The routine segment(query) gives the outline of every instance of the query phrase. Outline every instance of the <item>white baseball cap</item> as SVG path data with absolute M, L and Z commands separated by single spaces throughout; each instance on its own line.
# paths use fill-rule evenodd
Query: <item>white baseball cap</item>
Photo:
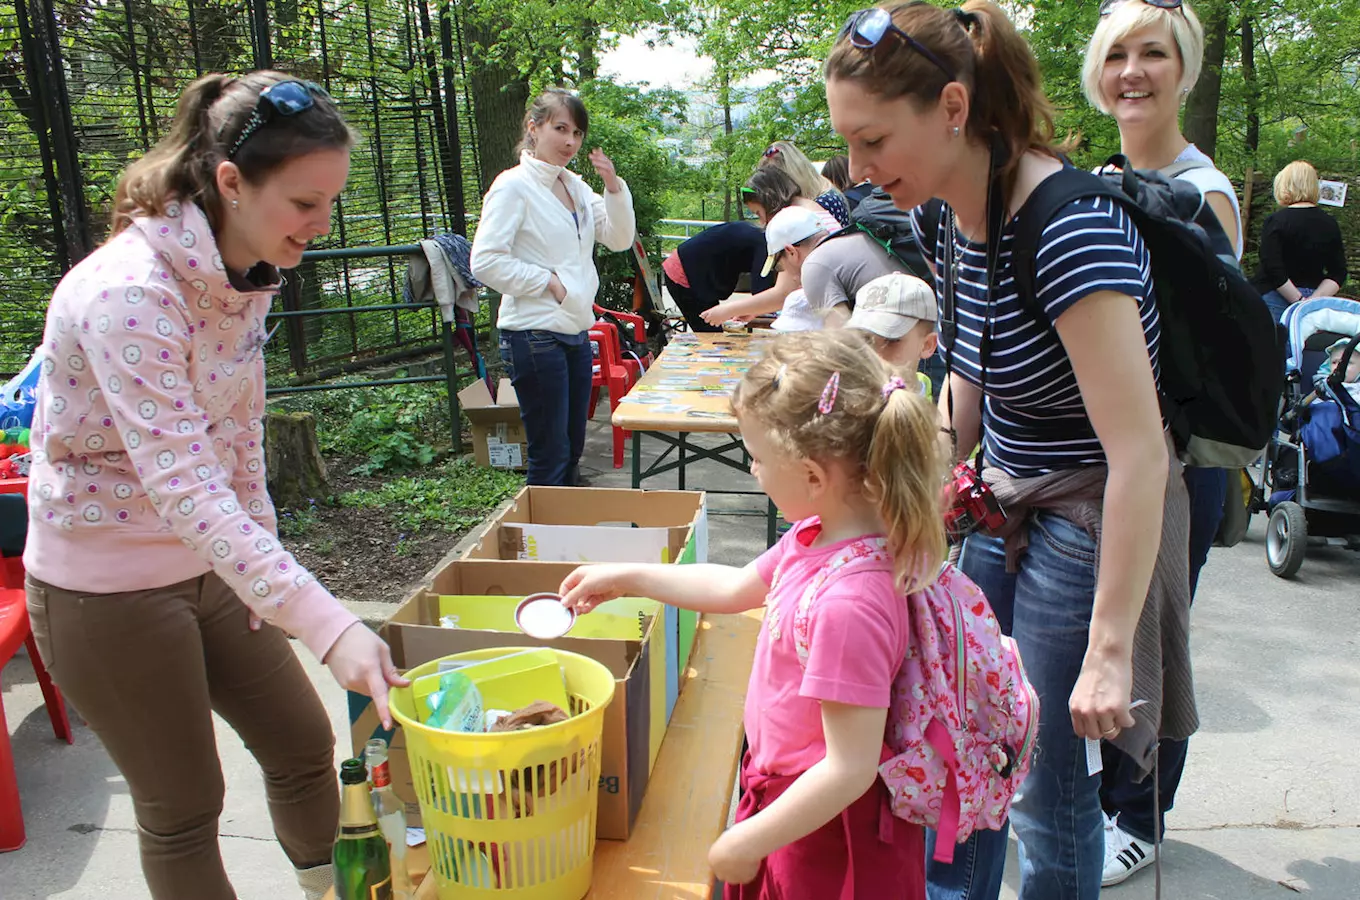
M 874 279 L 860 288 L 856 295 L 856 306 L 846 326 L 865 330 L 889 340 L 897 340 L 905 335 L 920 321 L 936 322 L 937 318 L 936 298 L 931 288 L 921 279 L 905 273 L 892 273 Z
M 800 206 L 789 206 L 773 216 L 766 225 L 765 234 L 768 256 L 760 275 L 768 276 L 774 265 L 779 254 L 788 246 L 794 245 L 825 229 L 815 214 L 811 211 Z

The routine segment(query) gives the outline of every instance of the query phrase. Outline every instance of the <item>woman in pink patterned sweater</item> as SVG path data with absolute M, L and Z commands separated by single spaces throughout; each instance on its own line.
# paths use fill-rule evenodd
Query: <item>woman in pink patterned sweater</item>
M 330 209 L 347 180 L 353 135 L 324 89 L 274 72 L 240 76 L 208 75 L 184 90 L 170 134 L 124 173 L 117 190 L 110 239 L 63 278 L 49 306 L 33 435 L 29 536 L 25 556 L 29 613 L 42 655 L 57 681 L 100 738 L 130 786 L 137 818 L 143 870 L 153 898 L 235 899 L 216 841 L 224 787 L 213 731 L 214 710 L 235 728 L 262 766 L 275 831 L 307 897 L 320 897 L 330 882 L 330 855 L 338 814 L 333 732 L 326 712 L 286 638 L 295 635 L 348 688 L 372 694 L 385 722 L 387 685 L 402 683 L 386 645 L 301 567 L 279 542 L 275 512 L 265 487 L 261 418 L 264 412 L 264 320 L 284 268 L 297 266 L 309 241 L 329 231 Z

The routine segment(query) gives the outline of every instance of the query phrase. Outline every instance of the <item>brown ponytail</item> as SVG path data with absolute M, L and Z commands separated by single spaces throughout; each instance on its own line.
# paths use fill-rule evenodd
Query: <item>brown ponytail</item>
M 1009 153 L 1002 177 L 1011 175 L 1025 152 L 1036 151 L 1055 157 L 1066 148 L 1056 144 L 1053 108 L 1043 92 L 1039 67 L 1030 49 L 1003 11 L 990 0 L 967 0 L 959 10 L 945 10 L 918 0 L 893 9 L 893 24 L 934 53 L 969 91 L 971 103 L 967 128 L 973 139 L 987 141 L 992 134 L 999 136 Z M 889 33 L 879 46 L 867 51 L 851 45 L 848 34 L 837 39 L 825 65 L 825 77 L 855 81 L 867 91 L 885 99 L 910 98 L 919 109 L 933 107 L 949 78 L 936 64 Z
M 172 199 L 194 202 L 203 209 L 215 231 L 222 221 L 222 200 L 217 188 L 216 171 L 254 112 L 261 92 L 271 85 L 293 77 L 280 72 L 264 70 L 238 77 L 211 73 L 192 82 L 180 95 L 171 131 L 144 155 L 125 170 L 115 191 L 110 236 L 115 236 L 131 224 L 135 216 L 162 215 Z M 350 149 L 356 138 L 329 97 L 315 96 L 313 106 L 293 116 L 271 120 L 268 126 L 258 129 L 240 148 L 232 160 L 248 183 L 258 184 L 274 170 L 293 159 L 319 150 Z M 278 121 L 286 122 L 287 128 L 274 124 Z

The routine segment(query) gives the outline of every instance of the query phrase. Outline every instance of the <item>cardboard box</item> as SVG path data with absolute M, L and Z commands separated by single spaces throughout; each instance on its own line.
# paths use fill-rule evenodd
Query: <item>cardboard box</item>
M 580 653 L 605 664 L 616 677 L 615 697 L 605 715 L 597 833 L 603 839 L 626 840 L 635 821 L 664 733 L 665 636 L 659 603 L 643 599 L 614 601 L 608 611 L 620 613 L 620 620 L 632 624 L 623 638 L 564 638 L 542 642 L 521 633 L 439 627 L 441 594 L 422 590 L 400 607 L 379 632 L 392 648 L 394 662 L 403 670 L 453 653 L 493 647 L 544 646 Z M 491 602 L 503 596 L 513 623 L 513 604 L 525 595 L 558 583 L 573 566 L 568 564 L 469 561 L 446 569 L 436 581 L 438 590 L 454 589 L 469 603 L 476 594 Z M 408 822 L 419 825 L 419 810 L 401 728 L 389 735 L 384 732 L 369 698 L 351 692 L 349 699 L 352 744 L 356 754 L 362 754 L 363 745 L 374 736 L 388 736 L 390 766 L 395 794 L 407 804 Z
M 471 426 L 475 460 L 479 465 L 505 469 L 525 469 L 527 465 L 527 441 L 516 395 L 509 379 L 501 379 L 494 401 L 484 380 L 476 379 L 458 394 L 459 403 Z
M 481 539 L 463 558 L 515 560 L 530 552 L 530 539 L 540 560 L 567 557 L 575 562 L 652 561 L 650 556 L 640 559 L 623 555 L 625 540 L 611 539 L 610 529 L 629 529 L 633 531 L 666 530 L 665 555 L 655 560 L 682 563 L 705 563 L 708 559 L 708 523 L 703 492 L 529 486 L 521 490 L 507 508 L 492 521 Z M 694 644 L 699 616 L 692 611 L 667 608 L 668 657 L 673 661 L 666 674 L 667 722 L 672 712 Z M 626 542 L 641 544 L 643 555 L 650 552 L 644 540 Z

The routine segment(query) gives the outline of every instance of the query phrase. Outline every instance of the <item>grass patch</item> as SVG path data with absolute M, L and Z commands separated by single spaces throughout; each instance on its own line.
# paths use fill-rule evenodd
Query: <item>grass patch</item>
M 523 475 L 478 466 L 467 458 L 446 463 L 426 473 L 395 479 L 377 489 L 352 491 L 339 497 L 341 506 L 353 508 L 382 508 L 389 511 L 394 522 L 409 534 L 435 528 L 452 532 L 474 527 L 489 511 L 524 485 Z

